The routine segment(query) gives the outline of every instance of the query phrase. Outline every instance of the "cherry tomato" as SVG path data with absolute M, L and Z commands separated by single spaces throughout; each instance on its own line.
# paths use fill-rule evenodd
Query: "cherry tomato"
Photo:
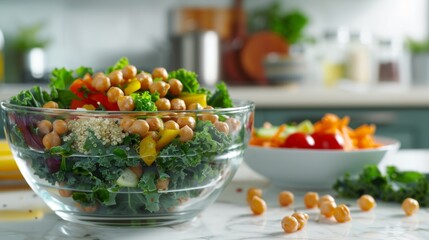
M 281 147 L 288 148 L 313 148 L 315 144 L 315 142 L 312 136 L 303 133 L 297 132 L 288 136 L 285 141 L 281 146 Z
M 319 133 L 317 132 L 312 134 L 312 136 L 315 142 L 314 148 L 317 149 L 344 149 L 344 138 L 339 134 L 333 134 Z

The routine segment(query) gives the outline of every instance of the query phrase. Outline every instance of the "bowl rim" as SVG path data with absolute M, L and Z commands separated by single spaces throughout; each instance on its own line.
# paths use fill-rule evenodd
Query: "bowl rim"
M 384 151 L 396 149 L 399 149 L 401 144 L 399 140 L 393 138 L 381 136 L 375 136 L 375 139 L 383 144 L 382 146 L 374 148 L 362 149 L 355 149 L 346 151 L 339 149 L 314 149 L 292 148 L 285 148 L 277 147 L 279 148 L 266 147 L 262 146 L 248 145 L 248 149 L 272 151 L 278 151 L 296 153 L 302 152 L 311 153 L 320 153 L 324 154 L 331 153 L 356 153 L 365 152 Z
M 137 114 L 160 115 L 168 115 L 174 113 L 182 114 L 185 113 L 217 113 L 230 114 L 243 112 L 250 111 L 254 111 L 255 107 L 255 102 L 248 100 L 232 99 L 234 107 L 226 108 L 202 109 L 196 110 L 170 110 L 148 111 L 103 111 L 97 110 L 75 109 L 58 109 L 35 107 L 23 106 L 10 103 L 11 98 L 0 100 L 0 107 L 5 111 L 14 111 L 16 110 L 37 113 L 61 114 L 86 115 L 90 116 L 93 115 L 97 116 L 104 115 L 133 115 Z

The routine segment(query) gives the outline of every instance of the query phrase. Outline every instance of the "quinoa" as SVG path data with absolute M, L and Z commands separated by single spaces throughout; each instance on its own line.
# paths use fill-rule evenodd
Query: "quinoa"
M 122 143 L 124 138 L 129 135 L 128 133 L 124 133 L 118 124 L 118 119 L 92 118 L 80 118 L 80 119 L 68 121 L 67 125 L 70 132 L 70 134 L 64 137 L 64 141 L 70 140 L 74 138 L 73 147 L 79 152 L 87 154 L 89 152 L 84 149 L 85 140 L 89 137 L 90 131 L 94 132 L 95 137 L 101 141 L 103 145 L 112 145 L 114 146 Z

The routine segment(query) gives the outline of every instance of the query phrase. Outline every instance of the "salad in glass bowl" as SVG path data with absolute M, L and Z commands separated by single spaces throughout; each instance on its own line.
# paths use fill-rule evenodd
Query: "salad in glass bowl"
M 163 68 L 156 68 L 150 73 L 138 70 L 135 66 L 129 64 L 125 57 L 104 72 L 94 73 L 91 68 L 81 67 L 75 70 L 55 69 L 52 73 L 49 93 L 36 85 L 1 103 L 6 136 L 20 170 L 30 186 L 58 216 L 66 220 L 91 224 L 133 226 L 158 226 L 184 222 L 193 218 L 212 203 L 232 178 L 241 162 L 253 125 L 254 103 L 247 101 L 231 100 L 225 84 L 218 84 L 213 92 L 200 87 L 195 73 L 184 69 L 168 72 Z

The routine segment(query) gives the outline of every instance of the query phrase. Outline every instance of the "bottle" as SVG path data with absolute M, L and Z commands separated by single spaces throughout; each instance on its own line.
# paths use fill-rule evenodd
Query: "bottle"
M 337 85 L 339 81 L 345 78 L 346 69 L 346 65 L 345 65 L 347 45 L 349 41 L 349 34 L 347 30 L 343 29 L 333 31 L 332 30 L 325 32 L 323 42 L 322 40 L 321 53 L 322 77 L 323 85 L 329 87 Z
M 399 83 L 400 79 L 400 74 L 401 66 L 400 68 L 401 56 L 402 54 L 400 44 L 396 44 L 393 40 L 389 39 L 383 39 L 378 42 L 377 56 L 378 54 L 378 82 L 383 83 Z

